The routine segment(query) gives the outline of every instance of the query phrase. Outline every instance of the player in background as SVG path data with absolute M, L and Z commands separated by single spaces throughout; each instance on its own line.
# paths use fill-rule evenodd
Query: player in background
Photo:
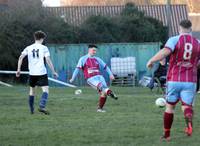
M 100 70 L 101 68 L 106 70 L 111 80 L 114 80 L 114 77 L 111 71 L 104 62 L 99 57 L 95 57 L 97 46 L 95 45 L 89 45 L 88 48 L 88 54 L 80 58 L 78 62 L 77 66 L 73 73 L 72 77 L 70 80 L 71 84 L 72 83 L 78 74 L 79 70 L 82 70 L 84 74 L 85 79 L 86 79 L 88 84 L 92 87 L 98 90 L 99 94 L 100 94 L 98 107 L 97 112 L 105 112 L 105 110 L 103 110 L 103 108 L 107 98 L 107 96 L 109 96 L 115 99 L 119 99 L 118 98 L 108 87 L 103 76 L 101 75 Z
M 21 54 L 18 60 L 18 65 L 16 75 L 16 77 L 20 77 L 21 66 L 24 58 L 26 56 L 28 56 L 29 76 L 29 83 L 30 87 L 29 96 L 29 105 L 31 114 L 34 114 L 34 104 L 35 90 L 35 86 L 41 86 L 43 92 L 40 100 L 39 107 L 38 111 L 45 114 L 49 114 L 49 112 L 45 109 L 49 93 L 48 81 L 47 72 L 45 65 L 44 60 L 45 59 L 52 72 L 55 77 L 58 77 L 58 74 L 55 72 L 54 67 L 50 58 L 50 54 L 48 48 L 42 44 L 46 36 L 46 35 L 44 32 L 40 31 L 36 31 L 34 34 L 35 43 L 31 45 L 26 47 Z
M 147 68 L 152 68 L 153 64 L 157 61 L 161 60 L 169 55 L 170 57 L 169 66 L 167 76 L 167 89 L 166 102 L 167 100 L 166 108 L 163 119 L 164 123 L 164 134 L 160 139 L 163 140 L 170 141 L 170 131 L 173 121 L 174 113 L 174 109 L 179 99 L 182 103 L 182 108 L 184 116 L 186 123 L 185 133 L 191 137 L 193 129 L 192 125 L 193 111 L 193 107 L 196 89 L 197 73 L 197 69 L 198 63 L 200 59 L 200 48 L 198 40 L 191 35 L 192 28 L 191 30 L 192 25 L 189 20 L 184 20 L 179 23 L 180 28 L 179 32 L 180 34 L 176 36 L 169 38 L 165 45 L 165 47 L 149 60 L 147 64 Z

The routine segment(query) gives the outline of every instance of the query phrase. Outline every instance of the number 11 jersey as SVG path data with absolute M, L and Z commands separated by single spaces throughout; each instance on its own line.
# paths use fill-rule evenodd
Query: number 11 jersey
M 29 74 L 32 75 L 36 76 L 41 75 L 47 74 L 47 72 L 44 61 L 44 58 L 50 56 L 50 55 L 49 51 L 47 47 L 41 44 L 35 43 L 31 45 L 26 47 L 23 51 L 22 53 L 23 55 L 27 55 L 28 56 L 28 60 Z

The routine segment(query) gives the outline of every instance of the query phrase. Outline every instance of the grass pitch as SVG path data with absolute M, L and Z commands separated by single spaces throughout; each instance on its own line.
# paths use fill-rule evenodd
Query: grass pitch
M 183 115 L 180 108 L 180 104 L 177 106 L 173 124 L 171 137 L 172 139 L 170 143 L 160 142 L 159 138 L 162 134 L 162 117 L 164 109 L 156 107 L 154 103 L 156 98 L 148 89 L 140 88 L 113 88 L 115 92 L 119 95 L 119 100 L 115 101 L 109 97 L 105 106 L 106 113 L 97 113 L 96 109 L 98 101 L 98 96 L 94 90 L 89 88 L 82 88 L 83 94 L 79 95 L 74 95 L 74 89 L 68 88 L 50 88 L 50 95 L 47 107 L 51 113 L 49 116 L 40 114 L 36 109 L 35 115 L 30 115 L 27 102 L 28 88 L 26 87 L 15 87 L 11 88 L 5 87 L 0 87 L 0 146 L 166 146 L 198 146 L 200 142 L 199 136 L 200 134 L 200 102 L 197 96 L 195 108 L 194 125 L 194 132 L 191 138 L 184 135 L 184 127 L 185 125 Z M 37 96 L 35 100 L 35 108 L 37 109 L 41 92 L 39 88 L 37 90 Z

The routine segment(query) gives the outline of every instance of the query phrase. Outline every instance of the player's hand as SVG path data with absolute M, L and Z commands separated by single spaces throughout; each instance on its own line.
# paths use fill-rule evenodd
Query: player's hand
M 115 78 L 112 74 L 110 77 L 111 80 L 114 80 Z
M 16 77 L 20 77 L 20 71 L 17 71 L 16 73 Z
M 152 69 L 153 65 L 153 63 L 150 59 L 147 64 L 146 63 L 146 67 L 149 69 Z
M 57 72 L 54 72 L 53 74 L 54 78 L 58 78 L 59 76 Z
M 73 79 L 70 79 L 69 82 L 72 83 L 73 81 Z

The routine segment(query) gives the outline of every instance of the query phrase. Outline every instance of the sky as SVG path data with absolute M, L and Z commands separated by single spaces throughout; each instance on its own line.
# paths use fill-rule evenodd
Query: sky
M 41 0 L 43 1 L 43 5 L 46 6 L 60 6 L 60 0 Z

